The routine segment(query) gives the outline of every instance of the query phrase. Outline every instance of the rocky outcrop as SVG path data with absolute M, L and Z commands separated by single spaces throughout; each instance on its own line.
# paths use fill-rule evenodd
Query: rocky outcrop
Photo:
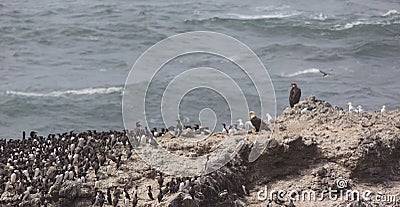
M 400 114 L 399 110 L 383 113 L 374 112 L 350 113 L 325 101 L 317 100 L 314 96 L 310 96 L 292 108 L 288 108 L 277 118 L 273 138 L 262 155 L 252 164 L 247 161 L 253 142 L 247 142 L 235 159 L 219 170 L 204 177 L 201 188 L 202 193 L 206 199 L 200 201 L 200 206 L 234 206 L 239 202 L 244 202 L 248 206 L 260 204 L 255 200 L 257 189 L 261 189 L 263 185 L 279 186 L 288 191 L 293 190 L 303 191 L 312 189 L 318 193 L 328 189 L 337 190 L 363 190 L 365 186 L 384 184 L 386 192 L 396 194 L 395 188 L 390 187 L 400 181 L 399 173 L 400 167 L 400 131 L 396 126 L 397 121 L 393 122 Z M 251 198 L 243 192 L 242 185 L 254 193 Z M 330 205 L 335 206 L 344 205 L 340 202 L 324 201 Z M 369 205 L 373 205 L 372 201 L 359 201 Z M 381 201 L 379 205 L 391 204 L 389 202 Z M 382 189 L 377 188 L 376 191 L 382 193 Z M 309 204 L 297 204 L 301 206 L 309 206 Z M 354 201 L 345 201 L 348 205 Z M 288 205 L 284 201 L 281 205 Z M 299 179 L 303 180 L 300 184 Z
M 50 189 L 49 194 L 53 200 L 56 206 L 58 205 L 61 206 L 68 206 L 81 207 L 90 206 L 93 202 L 93 201 L 95 194 L 94 190 L 91 186 L 82 184 L 82 183 L 67 180 L 61 184 L 57 184 L 53 185 Z
M 138 206 L 200 207 L 265 206 L 268 201 L 260 201 L 257 197 L 259 191 L 265 189 L 280 189 L 299 192 L 310 190 L 319 193 L 329 190 L 367 190 L 374 192 L 372 196 L 387 194 L 397 194 L 400 190 L 400 110 L 384 112 L 349 112 L 322 100 L 310 96 L 293 107 L 285 109 L 275 121 L 273 135 L 265 133 L 257 136 L 270 136 L 268 144 L 260 157 L 255 162 L 249 162 L 249 155 L 255 144 L 256 135 L 246 135 L 242 147 L 233 159 L 221 168 L 209 174 L 199 177 L 195 184 L 180 191 L 166 193 L 160 203 L 148 199 L 143 186 L 153 185 L 153 195 L 158 192 L 158 185 L 155 180 L 159 177 L 157 170 L 148 165 L 135 153 L 128 159 L 124 153 L 121 167 L 117 170 L 115 164 L 111 162 L 112 173 L 106 173 L 106 166 L 101 166 L 97 176 L 100 182 L 98 191 L 106 192 L 108 188 L 129 189 L 129 194 L 137 184 L 141 189 Z M 89 173 L 86 182 L 65 181 L 61 184 L 54 184 L 45 196 L 49 202 L 49 206 L 90 206 L 95 198 L 94 181 L 94 173 Z M 227 134 L 216 134 L 200 142 L 184 142 L 180 139 L 167 135 L 158 139 L 159 143 L 171 152 L 181 156 L 192 157 L 202 156 L 211 152 L 226 138 Z M 304 202 L 295 200 L 296 206 L 337 206 L 356 205 L 374 206 L 393 205 L 393 201 L 362 200 L 358 201 L 340 200 L 329 200 L 326 196 L 322 201 Z M 28 199 L 18 203 L 22 206 L 36 206 L 40 200 L 40 194 L 32 193 Z M 20 196 L 3 191 L 2 200 L 20 201 Z M 273 206 L 284 206 L 289 204 L 288 199 L 282 200 L 272 197 Z M 113 150 L 122 153 L 126 152 L 126 146 L 116 143 Z M 165 175 L 165 183 L 177 177 Z M 53 173 L 50 167 L 47 173 Z M 120 197 L 119 205 L 123 203 Z M 179 163 L 174 167 L 179 168 Z

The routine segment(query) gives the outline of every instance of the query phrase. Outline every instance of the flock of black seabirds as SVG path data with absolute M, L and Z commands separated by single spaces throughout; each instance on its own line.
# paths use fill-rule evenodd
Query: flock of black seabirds
M 30 195 L 40 193 L 40 206 L 48 206 L 52 199 L 49 193 L 52 187 L 68 180 L 84 183 L 92 182 L 97 195 L 93 198 L 93 205 L 98 206 L 110 205 L 115 206 L 138 206 L 139 201 L 138 194 L 140 189 L 146 189 L 147 197 L 139 199 L 155 200 L 152 186 L 140 187 L 136 185 L 133 189 L 123 188 L 125 189 L 109 188 L 103 193 L 99 188 L 99 179 L 98 173 L 101 168 L 110 176 L 113 168 L 112 162 L 117 170 L 131 158 L 134 148 L 144 143 L 153 145 L 157 143 L 155 139 L 169 132 L 177 137 L 188 131 L 198 134 L 208 134 L 212 133 L 208 128 L 197 125 L 193 126 L 182 126 L 179 120 L 177 126 L 159 131 L 155 128 L 151 130 L 142 127 L 138 121 L 134 130 L 99 132 L 95 130 L 79 133 L 72 132 L 60 134 L 50 134 L 46 137 L 40 136 L 35 131 L 31 131 L 28 137 L 24 131 L 21 139 L 0 139 L 0 163 L 2 167 L 0 171 L 0 195 L 7 193 L 19 196 L 17 200 L 0 200 L 0 205 L 16 206 L 29 199 Z M 156 199 L 161 202 L 165 194 L 187 190 L 194 200 L 195 193 L 195 185 L 199 184 L 199 177 L 172 178 L 169 182 L 165 182 L 161 171 L 157 177 L 158 189 Z M 238 124 L 228 127 L 223 124 L 223 131 L 229 134 L 233 131 L 254 129 L 256 134 L 263 130 L 269 130 L 268 125 L 251 111 L 249 121 L 244 124 L 240 119 Z M 301 91 L 293 82 L 289 97 L 290 106 L 292 107 L 300 101 Z M 122 152 L 114 146 L 120 144 L 126 149 L 124 159 Z M 89 178 L 88 174 L 94 172 L 95 180 Z

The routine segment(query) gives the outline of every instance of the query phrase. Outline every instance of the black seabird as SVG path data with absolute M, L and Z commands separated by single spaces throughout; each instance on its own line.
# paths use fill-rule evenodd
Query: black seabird
M 132 202 L 132 207 L 136 207 L 138 203 L 138 199 L 137 194 L 135 194 Z
M 135 189 L 133 191 L 133 196 L 136 197 L 137 197 L 138 191 L 138 186 L 135 186 Z
M 327 75 L 329 74 L 319 69 L 319 72 L 322 73 L 323 77 L 329 76 Z
M 159 192 L 159 193 L 157 197 L 159 203 L 161 203 L 161 202 L 163 198 L 163 193 L 160 187 Z
M 195 192 L 194 185 L 192 185 L 189 190 L 189 194 L 194 201 L 195 196 Z
M 109 205 L 112 205 L 112 199 L 110 189 L 109 187 L 107 190 L 107 201 Z
M 147 186 L 147 193 L 148 197 L 152 200 L 154 200 L 153 194 L 152 194 L 151 190 L 151 186 Z
M 222 123 L 223 127 L 223 132 L 227 132 L 225 133 L 229 134 L 229 130 L 226 128 L 226 124 L 224 123 Z
M 162 175 L 160 172 L 160 176 L 158 180 L 157 180 L 160 187 L 161 188 L 163 184 L 164 180 Z

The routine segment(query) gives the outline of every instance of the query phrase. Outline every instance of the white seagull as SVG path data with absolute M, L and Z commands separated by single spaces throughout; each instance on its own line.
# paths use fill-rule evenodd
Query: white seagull
M 267 124 L 272 124 L 274 121 L 272 116 L 268 113 L 266 113 L 267 120 Z
M 12 172 L 11 179 L 11 184 L 15 183 L 16 181 L 17 176 L 15 172 L 13 174 Z
M 245 128 L 248 132 L 249 131 L 255 128 L 253 126 L 251 122 L 252 121 L 246 121 L 245 124 Z
M 383 105 L 381 110 L 381 114 L 382 113 L 386 112 L 386 107 L 387 106 Z
M 351 102 L 349 102 L 347 103 L 348 107 L 348 111 L 350 112 L 355 111 L 355 108 L 353 107 Z
M 359 113 L 363 112 L 363 109 L 361 105 L 358 105 L 357 108 L 357 112 Z
M 179 192 L 183 192 L 185 184 L 184 182 L 181 182 L 179 186 Z
M 243 129 L 244 125 L 242 119 L 239 119 L 237 120 L 238 124 L 238 129 L 241 129 L 239 130 Z

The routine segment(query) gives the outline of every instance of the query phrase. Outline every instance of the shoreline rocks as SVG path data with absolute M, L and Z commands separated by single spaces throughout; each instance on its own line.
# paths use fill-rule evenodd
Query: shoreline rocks
M 156 198 L 160 187 L 156 182 L 160 172 L 148 166 L 130 146 L 123 132 L 94 132 L 83 134 L 66 133 L 63 140 L 54 141 L 45 139 L 36 141 L 45 145 L 54 145 L 59 158 L 52 156 L 40 156 L 35 151 L 44 152 L 34 140 L 20 141 L 34 150 L 25 149 L 34 154 L 31 162 L 40 169 L 39 178 L 44 176 L 53 178 L 41 185 L 41 190 L 33 189 L 27 199 L 22 201 L 22 196 L 27 186 L 40 183 L 37 178 L 33 179 L 34 169 L 30 169 L 27 177 L 17 170 L 18 177 L 16 183 L 7 185 L 12 172 L 20 167 L 9 162 L 10 155 L 23 159 L 17 150 L 2 150 L 0 181 L 1 205 L 18 204 L 22 206 L 36 205 L 45 200 L 48 206 L 91 206 L 96 201 L 96 192 L 102 192 L 106 197 L 106 191 L 110 190 L 112 199 L 118 198 L 118 205 L 124 206 L 124 188 L 130 196 L 128 204 L 132 207 L 134 187 L 139 186 L 137 193 L 138 206 L 200 206 L 265 206 L 269 200 L 258 200 L 258 193 L 266 187 L 271 190 L 300 191 L 313 190 L 318 193 L 329 189 L 362 191 L 367 189 L 373 192 L 373 197 L 382 194 L 393 195 L 400 192 L 400 130 L 398 126 L 400 122 L 400 111 L 351 113 L 311 96 L 297 104 L 292 108 L 287 108 L 277 118 L 272 137 L 262 155 L 254 162 L 247 161 L 257 135 L 246 135 L 241 148 L 232 160 L 221 168 L 209 174 L 198 177 L 180 177 L 164 175 L 164 184 L 161 188 L 165 193 L 160 203 L 148 199 L 145 188 L 150 185 L 154 189 L 153 193 Z M 166 136 L 157 138 L 158 142 L 175 154 L 190 157 L 202 156 L 209 153 L 226 138 L 227 134 L 215 134 L 205 140 L 194 144 Z M 326 197 L 321 201 L 306 202 L 295 200 L 295 206 L 345 206 L 355 202 L 346 200 L 330 200 Z M 66 171 L 71 172 L 72 179 L 63 179 L 62 184 L 54 184 L 56 175 L 62 174 Z M 391 201 L 362 201 L 366 206 L 396 205 Z M 175 182 L 179 179 L 185 186 L 182 191 L 170 189 L 166 183 Z M 283 201 L 270 197 L 274 207 L 288 205 L 288 199 Z M 2 145 L 17 148 L 15 143 L 2 141 Z M 74 163 L 74 153 L 80 156 Z M 79 145 L 77 137 L 84 138 Z M 15 184 L 22 182 L 21 190 Z M 93 171 L 98 164 L 98 173 Z M 106 202 L 103 206 L 112 206 Z M 49 187 L 47 182 L 53 183 Z M 396 200 L 400 201 L 400 194 Z M 258 136 L 267 136 L 265 133 Z

